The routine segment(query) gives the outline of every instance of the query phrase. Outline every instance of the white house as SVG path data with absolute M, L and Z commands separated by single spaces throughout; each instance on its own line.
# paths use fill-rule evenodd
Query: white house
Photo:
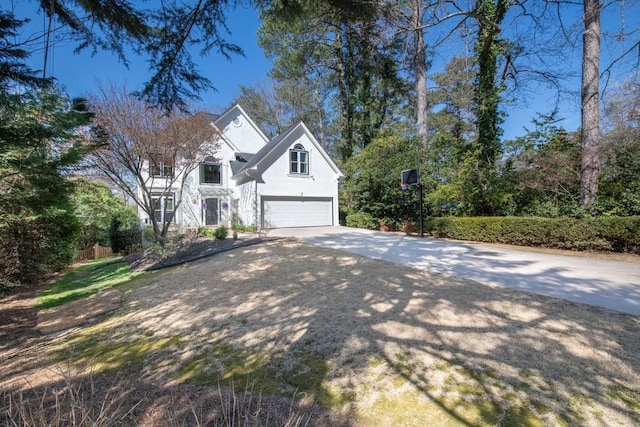
M 338 184 L 343 175 L 302 121 L 291 127 L 270 141 L 244 110 L 239 105 L 235 105 L 219 116 L 212 116 L 211 125 L 219 130 L 218 149 L 213 156 L 203 158 L 198 167 L 188 175 L 182 195 L 182 201 L 174 211 L 175 199 L 181 193 L 176 189 L 169 190 L 160 187 L 155 197 L 159 200 L 157 216 L 169 212 L 174 223 L 184 228 L 224 225 L 229 226 L 234 218 L 246 225 L 254 225 L 259 229 L 338 225 Z M 150 173 L 161 175 L 165 172 L 156 162 Z M 141 221 L 148 222 L 147 214 L 141 211 Z

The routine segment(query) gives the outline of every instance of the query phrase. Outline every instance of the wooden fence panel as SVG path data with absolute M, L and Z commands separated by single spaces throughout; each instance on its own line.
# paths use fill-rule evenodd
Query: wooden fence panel
M 95 244 L 93 247 L 84 249 L 78 251 L 75 260 L 75 262 L 85 261 L 109 257 L 113 255 L 112 251 L 110 247 L 106 247 Z

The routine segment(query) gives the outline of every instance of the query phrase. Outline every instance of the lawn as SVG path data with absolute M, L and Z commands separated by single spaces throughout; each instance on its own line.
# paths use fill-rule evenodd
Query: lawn
M 62 277 L 44 288 L 37 298 L 36 307 L 40 309 L 51 308 L 92 295 L 98 292 L 127 282 L 141 273 L 131 271 L 128 264 L 117 258 L 105 258 L 83 264 L 64 273 Z
M 178 411 L 188 418 L 196 412 L 203 425 L 220 419 L 219 406 L 201 401 L 210 391 L 234 387 L 242 397 L 245 387 L 257 395 L 293 398 L 292 408 L 311 401 L 325 409 L 310 411 L 308 425 L 361 425 L 372 426 L 437 424 L 446 426 L 629 425 L 640 424 L 640 319 L 634 316 L 428 273 L 401 266 L 295 242 L 276 242 L 240 249 L 158 274 L 128 287 L 124 304 L 116 311 L 49 343 L 48 353 L 60 363 L 88 369 L 91 373 L 135 380 L 138 400 L 127 402 L 136 406 L 137 416 L 158 415 L 158 387 L 174 396 L 183 392 L 190 396 L 182 408 L 169 401 L 162 411 Z M 124 265 L 106 262 L 85 265 L 47 290 L 49 295 L 62 295 L 75 289 L 74 299 L 85 295 L 81 289 L 127 284 L 131 277 Z

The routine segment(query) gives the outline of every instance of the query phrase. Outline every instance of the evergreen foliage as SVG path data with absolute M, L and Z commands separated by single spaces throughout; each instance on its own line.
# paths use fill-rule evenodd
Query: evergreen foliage
M 127 215 L 124 211 L 119 214 L 114 215 L 111 220 L 109 231 L 109 243 L 113 252 L 113 253 L 128 254 L 133 252 L 141 247 L 142 233 L 137 221 L 137 217 L 135 216 Z
M 62 96 L 49 80 L 39 78 L 25 63 L 28 52 L 10 43 L 24 21 L 16 19 L 11 12 L 0 11 L 0 287 L 13 286 L 28 283 L 35 283 L 48 272 L 61 269 L 74 258 L 79 227 L 70 195 L 74 187 L 67 178 L 87 150 L 79 138 L 78 128 L 87 124 L 92 116 L 81 99 L 70 100 Z
M 339 159 L 344 161 L 372 142 L 381 130 L 390 127 L 400 116 L 394 115 L 407 105 L 408 85 L 401 72 L 401 65 L 395 60 L 402 48 L 401 40 L 389 37 L 380 18 L 382 11 L 373 1 L 323 2 L 296 1 L 283 3 L 277 2 L 264 2 L 261 14 L 262 24 L 259 33 L 259 42 L 268 57 L 274 60 L 273 77 L 280 81 L 305 79 L 335 112 L 331 117 L 336 133 L 333 150 Z
M 346 177 L 345 183 L 346 201 L 349 208 L 353 213 L 364 213 L 375 219 L 398 225 L 405 221 L 414 220 L 418 217 L 418 201 L 417 192 L 411 189 L 403 193 L 400 186 L 400 180 L 401 170 L 412 168 L 422 157 L 423 146 L 419 138 L 403 138 L 389 134 L 385 134 L 376 139 L 359 153 L 348 160 L 344 166 Z M 347 216 L 347 222 L 356 220 L 352 214 Z
M 237 4 L 237 0 L 206 0 L 195 2 L 169 1 L 163 2 L 133 2 L 126 0 L 57 0 L 37 2 L 40 11 L 57 31 L 65 34 L 65 40 L 76 44 L 76 51 L 88 50 L 92 55 L 100 51 L 108 51 L 116 55 L 121 63 L 128 65 L 127 46 L 137 55 L 147 54 L 151 77 L 137 94 L 160 108 L 167 110 L 183 109 L 204 90 L 214 88 L 213 83 L 203 75 L 194 61 L 191 48 L 196 47 L 202 56 L 215 51 L 228 59 L 233 55 L 243 55 L 242 48 L 227 40 L 226 11 Z M 36 83 L 27 71 L 22 61 L 27 54 L 20 47 L 25 41 L 13 36 L 12 30 L 25 21 L 16 18 L 12 12 L 0 11 L 0 62 L 4 62 L 0 75 L 10 72 L 15 80 L 23 84 L 31 85 Z M 19 61 L 12 63 L 4 61 L 3 55 L 7 53 Z M 31 39 L 47 38 L 46 30 L 41 34 L 35 34 Z M 21 58 L 16 54 L 24 54 Z
M 114 218 L 120 218 L 121 223 L 128 224 L 137 229 L 137 213 L 135 207 L 125 205 L 121 199 L 115 195 L 109 187 L 102 183 L 85 179 L 74 180 L 74 191 L 72 196 L 75 208 L 75 212 L 80 224 L 80 232 L 78 238 L 78 249 L 90 247 L 97 243 L 103 246 L 110 246 L 109 232 Z
M 219 240 L 223 240 L 227 238 L 228 236 L 228 231 L 229 231 L 227 227 L 223 225 L 217 227 L 216 228 L 213 232 L 213 236 L 217 239 Z
M 59 96 L 54 89 L 30 90 L 17 94 L 0 93 L 0 276 L 7 285 L 36 282 L 45 272 L 60 269 L 73 259 L 79 226 L 70 197 L 72 186 L 66 176 L 70 168 L 79 161 L 84 150 L 77 138 L 76 129 L 89 121 L 91 115 L 83 110 L 83 103 L 70 101 Z

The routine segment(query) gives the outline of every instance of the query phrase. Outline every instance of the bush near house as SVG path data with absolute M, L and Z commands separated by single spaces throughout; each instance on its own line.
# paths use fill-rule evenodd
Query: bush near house
M 428 218 L 425 223 L 425 229 L 434 236 L 494 243 L 499 243 L 529 246 L 539 246 L 575 250 L 613 251 L 640 254 L 640 216 L 634 217 L 600 217 L 566 218 L 514 217 L 454 217 Z
M 232 218 L 231 225 L 232 230 L 238 232 L 243 232 L 254 233 L 258 230 L 257 229 L 256 225 L 246 224 L 243 223 L 235 213 Z
M 199 227 L 197 231 L 199 235 L 204 237 L 211 238 L 215 238 L 221 240 L 226 239 L 228 236 L 229 230 L 226 226 L 222 225 L 212 230 L 206 227 Z
M 222 225 L 218 227 L 214 230 L 213 235 L 216 239 L 223 240 L 227 238 L 228 236 L 228 229 L 227 227 Z
M 346 217 L 346 225 L 349 227 L 361 228 L 372 229 L 377 229 L 377 223 L 375 219 L 369 214 L 364 212 L 358 212 L 351 214 Z
M 130 219 L 114 217 L 111 221 L 111 225 L 109 231 L 109 240 L 111 248 L 114 253 L 127 254 L 131 253 L 140 248 L 141 244 L 142 233 L 136 222 Z

